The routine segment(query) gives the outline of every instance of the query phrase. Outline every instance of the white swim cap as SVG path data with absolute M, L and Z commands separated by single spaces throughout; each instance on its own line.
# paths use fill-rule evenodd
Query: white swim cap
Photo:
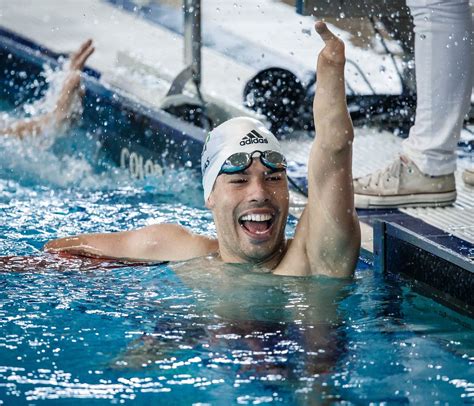
M 251 153 L 257 150 L 261 151 L 272 150 L 282 153 L 280 145 L 275 136 L 266 128 L 262 122 L 248 117 L 238 117 L 229 120 L 214 128 L 207 136 L 203 149 L 201 159 L 201 166 L 203 179 L 204 197 L 205 201 L 207 201 L 222 166 L 228 157 L 237 152 L 244 152 Z

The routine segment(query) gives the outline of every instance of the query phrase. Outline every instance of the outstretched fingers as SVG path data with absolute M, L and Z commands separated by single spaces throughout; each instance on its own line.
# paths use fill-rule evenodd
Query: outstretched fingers
M 56 125 L 61 125 L 70 121 L 74 108 L 74 104 L 78 98 L 82 99 L 84 92 L 81 88 L 80 84 L 81 78 L 81 72 L 83 69 L 87 60 L 94 51 L 92 40 L 90 39 L 81 44 L 77 51 L 71 55 L 69 66 L 69 71 L 64 82 L 53 112 L 53 118 Z
M 93 46 L 91 38 L 83 43 L 76 52 L 72 54 L 71 58 L 70 65 L 71 70 L 82 70 L 87 60 L 94 51 L 95 49 Z

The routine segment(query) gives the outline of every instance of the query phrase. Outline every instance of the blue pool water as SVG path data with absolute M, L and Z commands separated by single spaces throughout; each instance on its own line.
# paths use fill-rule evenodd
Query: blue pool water
M 77 126 L 57 138 L 20 141 L 0 138 L 0 254 L 6 258 L 0 259 L 0 403 L 20 405 L 52 400 L 57 404 L 133 403 L 138 404 L 343 404 L 474 403 L 474 322 L 419 294 L 410 283 L 395 276 L 378 274 L 361 259 L 353 281 L 336 281 L 324 278 L 275 277 L 233 265 L 217 269 L 208 266 L 206 259 L 184 263 L 144 266 L 45 255 L 40 249 L 49 239 L 80 233 L 124 230 L 159 222 L 177 222 L 203 234 L 214 235 L 211 213 L 203 207 L 198 175 L 188 170 L 167 170 L 163 179 L 138 181 L 113 166 L 101 152 L 93 134 Z M 296 222 L 292 218 L 286 232 L 291 236 Z

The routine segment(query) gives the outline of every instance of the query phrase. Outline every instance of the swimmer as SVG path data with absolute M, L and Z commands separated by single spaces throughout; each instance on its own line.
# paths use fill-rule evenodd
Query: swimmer
M 28 119 L 22 119 L 10 124 L 6 127 L 0 129 L 0 135 L 15 136 L 21 138 L 41 133 L 46 128 L 52 125 L 56 126 L 60 128 L 71 120 L 71 113 L 72 107 L 76 94 L 82 95 L 80 87 L 80 73 L 84 67 L 87 60 L 94 51 L 92 40 L 89 39 L 82 44 L 77 51 L 72 54 L 69 63 L 67 76 L 65 80 L 54 108 L 52 111 L 42 115 Z
M 182 261 L 202 257 L 217 264 L 228 263 L 250 264 L 275 274 L 296 276 L 325 275 L 332 277 L 348 277 L 353 274 L 360 250 L 360 227 L 354 205 L 352 182 L 352 154 L 353 126 L 346 106 L 344 71 L 345 60 L 344 43 L 330 31 L 323 22 L 317 22 L 315 28 L 325 43 L 317 62 L 317 86 L 313 106 L 317 136 L 311 148 L 308 167 L 308 202 L 297 226 L 294 238 L 287 240 L 284 233 L 289 209 L 289 191 L 286 173 L 287 163 L 278 141 L 272 133 L 259 121 L 242 117 L 232 119 L 218 126 L 209 133 L 202 152 L 202 168 L 205 204 L 212 212 L 217 232 L 217 239 L 195 234 L 176 224 L 158 224 L 136 230 L 105 234 L 88 234 L 51 241 L 44 248 L 49 252 L 137 261 Z

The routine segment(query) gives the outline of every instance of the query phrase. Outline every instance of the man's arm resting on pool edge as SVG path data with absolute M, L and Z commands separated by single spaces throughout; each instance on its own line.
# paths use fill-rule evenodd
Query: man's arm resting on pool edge
M 209 254 L 217 251 L 217 241 L 207 237 L 193 234 L 183 227 L 176 224 L 158 224 L 149 226 L 136 230 L 112 233 L 86 234 L 54 240 L 47 243 L 44 248 L 47 252 L 65 252 L 78 255 L 126 260 L 153 261 L 174 261 L 185 260 Z

